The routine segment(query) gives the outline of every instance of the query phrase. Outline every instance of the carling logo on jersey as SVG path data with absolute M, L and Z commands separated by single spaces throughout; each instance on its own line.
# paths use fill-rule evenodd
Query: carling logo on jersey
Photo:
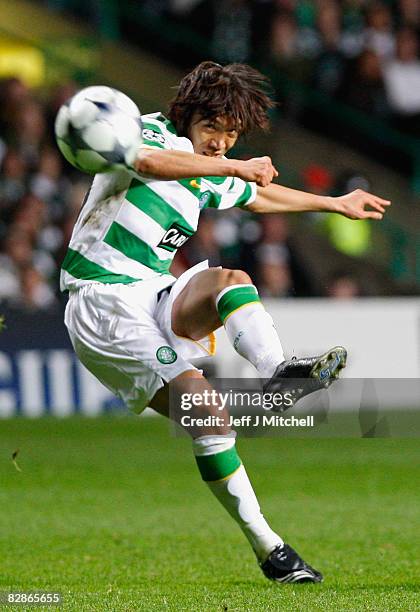
M 193 233 L 174 222 L 164 235 L 158 246 L 169 251 L 173 252 L 184 244 Z

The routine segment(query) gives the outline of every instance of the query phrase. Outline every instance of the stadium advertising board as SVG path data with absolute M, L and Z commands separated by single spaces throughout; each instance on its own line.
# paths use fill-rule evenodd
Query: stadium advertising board
M 6 328 L 1 336 L 0 353 L 0 417 L 5 418 L 17 415 L 36 417 L 46 414 L 65 416 L 80 412 L 89 416 L 94 416 L 121 405 L 116 398 L 95 379 L 80 363 L 74 353 L 63 322 L 63 313 L 59 311 L 30 313 L 14 312 L 5 312 Z
M 268 308 L 273 317 L 287 354 L 315 354 L 325 346 L 341 343 L 348 347 L 350 357 L 345 379 L 387 379 L 386 396 L 382 401 L 394 408 L 416 406 L 419 397 L 414 397 L 416 384 L 389 384 L 390 379 L 420 379 L 420 300 L 412 299 L 376 300 L 339 303 L 328 300 L 297 300 L 267 301 Z M 19 415 L 34 417 L 50 414 L 63 417 L 77 413 L 93 416 L 112 410 L 124 410 L 123 405 L 86 370 L 75 356 L 64 325 L 62 311 L 28 313 L 12 311 L 4 313 L 7 326 L 0 338 L 0 419 Z M 223 332 L 219 330 L 217 337 L 218 350 L 211 369 L 211 377 L 255 378 L 253 367 L 234 352 Z M 355 394 L 364 388 L 359 382 L 354 388 Z M 339 394 L 334 392 L 334 402 L 339 404 Z M 212 363 L 207 360 L 200 365 Z

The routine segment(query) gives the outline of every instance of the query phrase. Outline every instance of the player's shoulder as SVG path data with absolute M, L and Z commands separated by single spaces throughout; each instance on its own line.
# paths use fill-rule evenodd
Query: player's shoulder
M 187 138 L 178 136 L 176 129 L 172 122 L 160 112 L 156 112 L 142 115 L 143 131 L 143 136 L 145 144 L 159 146 L 165 148 L 178 149 L 188 151 L 192 151 L 192 142 Z
M 224 177 L 206 176 L 201 179 L 200 191 L 201 191 L 200 208 L 211 208 L 224 209 L 234 207 L 243 207 L 256 199 L 256 184 L 245 181 L 237 177 L 228 176 Z
M 237 181 L 234 177 L 226 176 L 228 177 L 206 176 L 201 179 L 201 190 L 204 191 L 208 190 L 217 193 L 222 194 L 226 194 L 234 190 L 236 191 L 240 183 L 242 190 L 245 183 L 241 180 Z
M 144 129 L 150 128 L 154 129 L 158 132 L 163 133 L 168 133 L 177 136 L 176 130 L 172 123 L 160 112 L 151 113 L 142 115 L 142 121 Z
M 230 177 L 206 176 L 201 178 L 201 188 L 203 192 L 209 190 L 215 192 L 226 192 L 232 184 L 234 178 Z M 222 156 L 223 160 L 227 157 Z

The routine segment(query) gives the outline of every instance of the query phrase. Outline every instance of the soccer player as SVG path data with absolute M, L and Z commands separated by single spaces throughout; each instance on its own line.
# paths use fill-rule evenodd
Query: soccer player
M 337 346 L 319 357 L 285 360 L 279 337 L 250 277 L 243 271 L 208 267 L 204 261 L 175 279 L 169 271 L 174 254 L 196 230 L 201 209 L 210 207 L 223 210 L 234 206 L 257 213 L 320 211 L 334 212 L 353 219 L 381 219 L 389 202 L 359 190 L 338 198 L 312 195 L 271 183 L 278 174 L 268 156 L 244 161 L 224 157 L 240 136 L 255 128 L 268 128 L 267 112 L 273 104 L 265 92 L 265 78 L 247 65 L 235 64 L 225 66 L 205 61 L 183 78 L 166 117 L 159 113 L 144 116 L 144 141 L 133 167 L 95 176 L 75 227 L 62 268 L 61 287 L 70 293 L 64 318 L 76 353 L 87 368 L 138 414 L 147 406 L 177 420 L 177 411 L 168 415 L 168 382 L 180 393 L 190 390 L 191 380 L 202 392 L 211 386 L 191 362 L 192 358 L 214 354 L 214 331 L 222 325 L 236 351 L 253 364 L 261 377 L 267 380 L 264 391 L 293 391 L 295 401 L 304 395 L 328 385 L 345 365 L 346 350 Z M 193 450 L 202 478 L 247 536 L 265 576 L 278 582 L 320 582 L 323 576 L 309 565 L 267 524 L 235 446 L 235 434 L 224 420 L 222 425 L 192 429 Z M 195 416 L 228 415 L 217 403 L 194 409 Z M 293 384 L 293 379 L 303 379 L 300 385 Z

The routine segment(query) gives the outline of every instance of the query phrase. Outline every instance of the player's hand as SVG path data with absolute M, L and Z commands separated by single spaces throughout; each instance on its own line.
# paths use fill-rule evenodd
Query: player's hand
M 238 161 L 237 168 L 237 176 L 245 181 L 256 182 L 258 186 L 264 187 L 268 185 L 272 182 L 273 178 L 278 176 L 278 173 L 276 169 L 273 165 L 270 157 L 264 156 L 265 157 L 254 158 L 244 161 Z
M 348 194 L 333 198 L 334 202 L 334 207 L 336 211 L 349 218 L 354 220 L 365 219 L 370 219 L 381 220 L 386 211 L 387 207 L 391 205 L 391 201 L 383 199 L 375 195 L 366 192 L 360 189 L 358 189 Z

